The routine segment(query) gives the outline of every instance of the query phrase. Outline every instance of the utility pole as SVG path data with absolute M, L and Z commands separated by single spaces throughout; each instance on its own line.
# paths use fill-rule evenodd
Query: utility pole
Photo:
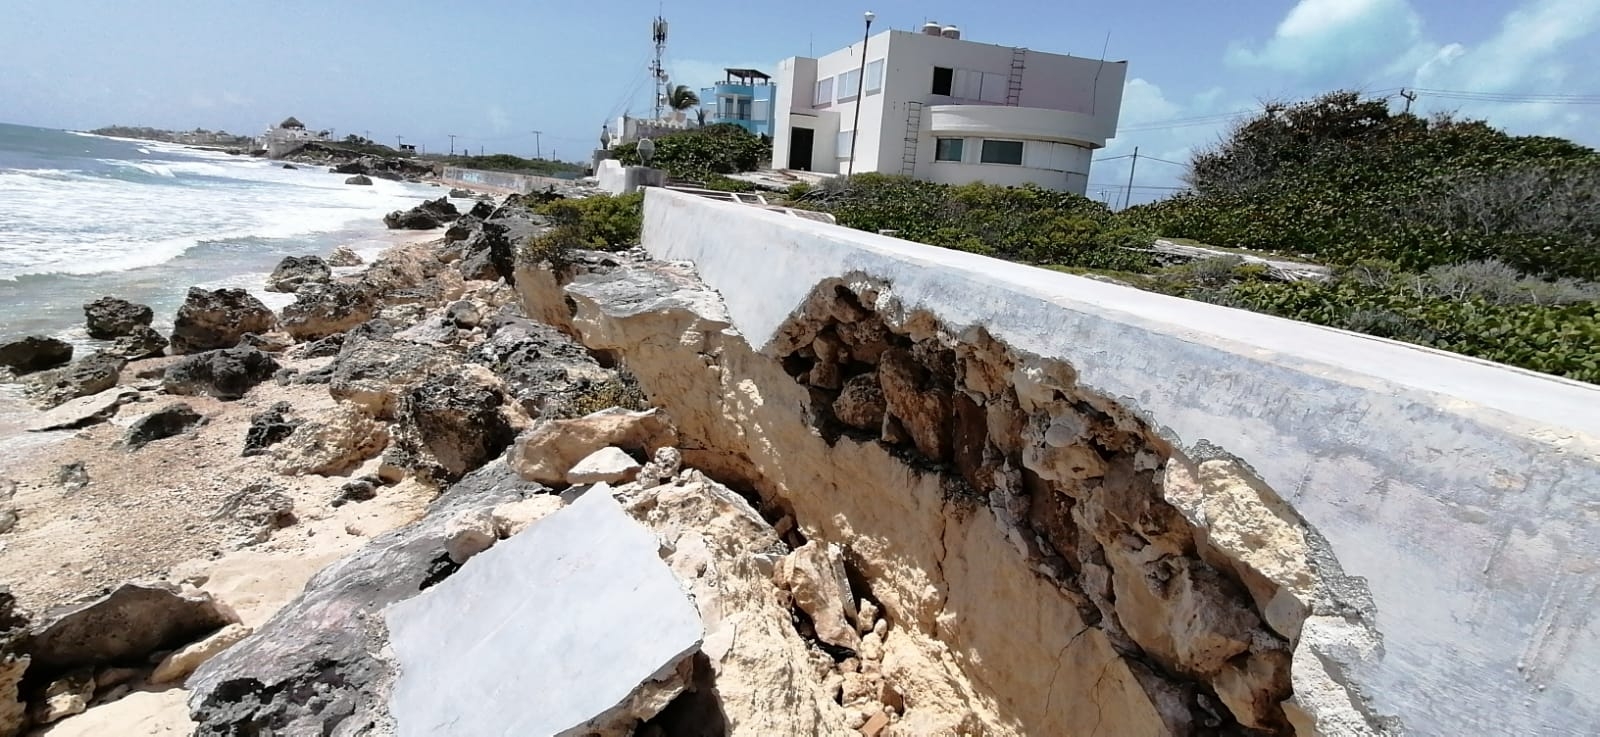
M 540 137 L 543 131 L 535 130 L 531 132 L 536 136 L 536 154 L 535 158 L 542 158 L 542 149 L 540 143 Z
M 364 130 L 363 135 L 364 140 L 369 141 L 371 140 L 370 130 Z
M 1131 195 L 1136 167 L 1140 149 L 1136 146 L 1133 152 L 1128 181 L 1127 190 L 1124 197 L 1123 209 L 1127 208 L 1131 200 Z
M 454 134 L 446 134 L 450 140 L 450 156 L 454 157 L 454 141 L 457 136 Z
M 1398 95 L 1406 100 L 1403 113 L 1409 114 L 1413 101 L 1418 97 L 1416 92 L 1402 88 Z
M 396 136 L 397 142 L 396 149 L 397 151 L 401 150 L 402 143 L 402 136 L 398 135 Z
M 480 159 L 484 154 L 484 148 L 481 144 L 480 147 L 480 155 L 479 153 Z

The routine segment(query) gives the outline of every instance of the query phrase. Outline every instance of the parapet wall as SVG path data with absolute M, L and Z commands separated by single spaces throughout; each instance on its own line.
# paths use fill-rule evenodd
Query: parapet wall
M 457 167 L 444 167 L 441 176 L 441 183 L 450 186 L 463 186 L 477 188 L 488 188 L 507 193 L 520 193 L 525 194 L 551 186 L 563 187 L 572 185 L 571 181 L 558 178 L 502 172 L 480 170 Z
M 1591 685 L 1600 681 L 1600 629 L 1592 618 L 1600 582 L 1600 388 L 1389 341 L 1142 291 L 659 189 L 647 191 L 643 245 L 657 258 L 693 261 L 701 279 L 721 293 L 732 324 L 753 347 L 777 358 L 786 348 L 784 330 L 827 283 L 871 283 L 898 314 L 927 314 L 944 330 L 964 335 L 976 330 L 1017 352 L 1069 364 L 1082 389 L 1118 401 L 1190 458 L 1235 457 L 1248 465 L 1305 526 L 1320 576 L 1355 582 L 1341 599 L 1360 612 L 1307 618 L 1294 655 L 1295 698 L 1324 734 L 1583 734 L 1600 720 Z M 1358 713 L 1348 722 L 1308 701 L 1322 698 L 1304 684 L 1337 682 Z M 1350 621 L 1369 623 L 1375 632 L 1353 631 Z M 1242 545 L 1271 546 L 1245 536 Z

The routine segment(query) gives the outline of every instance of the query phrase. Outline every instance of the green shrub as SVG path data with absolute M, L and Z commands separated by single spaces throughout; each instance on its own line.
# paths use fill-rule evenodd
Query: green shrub
M 750 192 L 756 190 L 756 186 L 748 182 L 731 178 L 720 174 L 710 174 L 704 178 L 703 185 L 706 189 L 731 192 Z
M 536 204 L 532 209 L 553 221 L 551 227 L 528 240 L 519 253 L 519 258 L 528 263 L 547 261 L 557 266 L 567 263 L 570 252 L 576 249 L 589 249 L 611 251 L 623 250 L 638 244 L 642 227 L 643 192 L 619 196 L 599 195 L 583 198 L 563 198 Z
M 753 171 L 769 164 L 771 160 L 771 139 L 766 136 L 758 136 L 735 124 L 719 124 L 673 133 L 654 139 L 655 151 L 651 166 L 665 170 L 673 177 L 703 181 L 712 175 Z M 615 158 L 624 165 L 640 165 L 636 143 L 625 143 L 612 148 Z

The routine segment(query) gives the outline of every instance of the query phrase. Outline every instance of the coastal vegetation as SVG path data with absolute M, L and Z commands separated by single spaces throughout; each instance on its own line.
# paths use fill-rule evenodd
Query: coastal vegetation
M 582 165 L 540 158 L 525 158 L 509 154 L 498 153 L 480 156 L 465 155 L 449 156 L 428 155 L 422 158 L 448 165 L 474 169 L 529 174 L 563 178 L 573 178 L 582 174 L 585 169 Z
M 710 179 L 716 182 L 715 176 L 757 170 L 771 161 L 771 138 L 754 134 L 737 125 L 724 123 L 685 130 L 654 139 L 655 153 L 650 165 L 666 170 L 671 177 L 700 181 Z M 616 146 L 612 149 L 617 160 L 624 165 L 638 165 L 642 163 L 637 153 L 637 144 L 631 142 Z
M 1144 289 L 1414 343 L 1593 383 L 1600 383 L 1600 217 L 1600 153 L 1559 138 L 1512 136 L 1481 122 L 1392 112 L 1386 102 L 1343 91 L 1291 105 L 1271 105 L 1192 158 L 1186 194 L 1115 213 L 1087 198 L 1028 187 L 1008 188 L 977 184 L 956 187 L 868 173 L 816 188 L 798 184 L 788 192 L 793 206 L 833 213 L 841 224 L 873 232 L 889 230 L 903 238 L 1108 279 Z M 1334 267 L 1326 279 L 1286 280 L 1266 267 L 1229 254 L 1174 265 L 1150 251 L 1157 236 L 1200 243 L 1220 252 L 1290 254 Z
M 549 219 L 552 227 L 531 238 L 521 247 L 519 258 L 526 263 L 546 261 L 558 266 L 567 262 L 570 251 L 577 249 L 619 251 L 638 244 L 642 228 L 643 192 L 622 195 L 599 194 L 583 198 L 562 198 L 533 205 L 532 211 Z

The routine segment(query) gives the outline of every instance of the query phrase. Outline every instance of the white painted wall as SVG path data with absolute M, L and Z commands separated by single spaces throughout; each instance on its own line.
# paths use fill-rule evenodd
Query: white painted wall
M 1366 579 L 1372 598 L 1368 612 L 1382 638 L 1381 649 L 1362 649 L 1343 616 L 1314 616 L 1306 623 L 1294 668 L 1321 667 L 1365 693 L 1375 713 L 1398 719 L 1401 733 L 1416 735 L 1590 735 L 1600 717 L 1600 501 L 1600 388 L 1433 350 L 1140 290 L 660 190 L 648 191 L 644 214 L 644 247 L 657 258 L 692 260 L 700 276 L 723 295 L 733 323 L 753 348 L 763 348 L 821 280 L 859 274 L 887 282 L 907 310 L 927 310 L 953 330 L 979 325 L 1015 350 L 1072 362 L 1082 385 L 1138 410 L 1189 452 L 1206 440 L 1246 460 L 1323 538 L 1346 574 Z
M 1031 51 L 1024 53 L 1023 87 L 1016 107 L 1003 106 L 1014 52 L 1013 47 L 931 36 L 905 31 L 887 31 L 867 39 L 866 62 L 885 59 L 883 90 L 859 100 L 829 101 L 813 109 L 837 114 L 839 130 L 852 130 L 857 102 L 862 104 L 860 130 L 856 130 L 856 172 L 907 173 L 920 178 L 950 183 L 985 181 L 1001 184 L 1031 183 L 1083 193 L 1087 185 L 1089 151 L 1103 146 L 1116 130 L 1127 63 L 1102 61 Z M 955 164 L 933 160 L 933 107 L 944 108 L 947 121 L 964 118 L 980 122 L 959 129 L 964 135 L 1034 141 L 1071 141 L 1084 148 L 1085 155 L 1064 157 L 1075 165 L 1071 168 L 1036 167 L 1034 161 L 1063 161 L 1061 156 L 1024 160 L 1028 165 L 1007 169 L 1000 165 Z M 831 78 L 837 91 L 840 75 L 861 69 L 863 45 L 859 42 L 818 59 L 794 58 L 780 64 L 779 83 L 791 91 L 788 109 L 778 108 L 777 128 L 787 128 L 790 115 L 813 104 L 816 81 Z M 956 84 L 968 87 L 953 89 L 954 96 L 933 94 L 933 68 L 937 65 L 955 70 Z M 924 105 L 916 131 L 915 164 L 904 166 L 905 145 L 914 102 Z M 774 164 L 781 168 L 788 162 L 788 135 L 775 135 Z M 844 152 L 836 152 L 837 168 L 825 168 L 824 158 L 814 157 L 816 172 L 845 172 Z

